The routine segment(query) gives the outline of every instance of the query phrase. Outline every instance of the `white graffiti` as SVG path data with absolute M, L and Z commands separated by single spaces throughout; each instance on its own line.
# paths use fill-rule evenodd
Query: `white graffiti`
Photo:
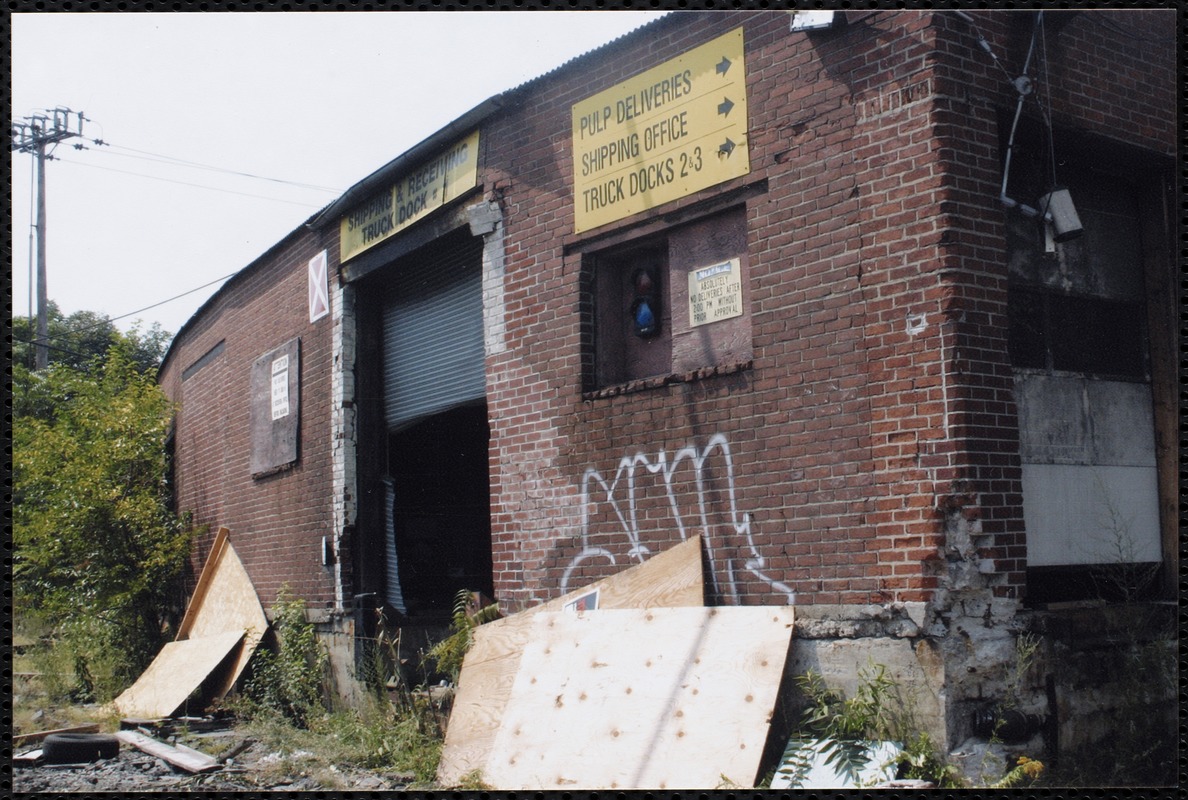
M 642 452 L 622 457 L 612 481 L 608 482 L 595 467 L 587 468 L 582 479 L 581 551 L 569 564 L 561 579 L 561 590 L 566 593 L 571 575 L 582 563 L 595 559 L 604 559 L 614 566 L 616 558 L 608 548 L 591 545 L 589 528 L 591 506 L 602 501 L 610 505 L 626 539 L 627 558 L 643 562 L 651 552 L 641 539 L 637 509 L 637 468 L 642 466 L 648 474 L 661 476 L 673 521 L 682 540 L 701 533 L 710 566 L 712 586 L 715 596 L 728 598 L 736 605 L 739 601 L 737 574 L 740 568 L 768 585 L 776 592 L 784 595 L 788 604 L 795 604 L 795 593 L 789 586 L 765 574 L 766 560 L 753 540 L 751 514 L 738 511 L 736 500 L 733 461 L 728 440 L 723 434 L 714 434 L 700 452 L 694 444 L 676 450 L 670 461 L 665 450 L 661 449 L 652 460 Z M 715 450 L 721 455 L 725 468 L 725 490 L 729 508 L 727 523 L 712 524 L 707 492 L 706 464 Z M 682 463 L 687 461 L 692 468 L 693 494 L 696 498 L 696 525 L 690 528 L 686 525 L 687 514 L 682 512 L 674 479 Z M 737 544 L 732 548 L 726 538 L 732 533 Z M 725 577 L 725 588 L 719 584 L 719 574 Z M 731 557 L 732 553 L 746 553 L 743 558 Z

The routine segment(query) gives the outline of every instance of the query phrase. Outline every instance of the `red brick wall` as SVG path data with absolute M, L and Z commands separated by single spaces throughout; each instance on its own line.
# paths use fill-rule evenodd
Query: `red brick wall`
M 954 481 L 944 506 L 945 513 L 979 521 L 978 557 L 990 560 L 998 594 L 1014 594 L 1023 586 L 1026 560 L 1016 414 L 1006 344 L 1007 261 L 1005 231 L 1006 212 L 998 200 L 1002 178 L 999 120 L 1013 118 L 1018 94 L 1006 78 L 1021 73 L 1035 18 L 1031 12 L 969 11 L 976 25 L 1004 66 L 1005 74 L 979 46 L 973 27 L 950 13 L 937 14 L 939 76 L 937 86 L 935 144 L 948 164 L 941 206 L 945 230 L 941 260 L 945 283 L 944 312 L 957 341 L 948 366 L 952 429 L 963 444 L 952 465 Z M 1175 15 L 1173 11 L 1093 12 L 1048 12 L 1044 34 L 1032 59 L 1038 59 L 1045 43 L 1049 65 L 1037 74 L 1050 78 L 1036 89 L 1051 100 L 1052 123 L 1062 131 L 1095 134 L 1167 157 L 1175 153 L 1174 76 Z M 1068 154 L 1073 143 L 1058 130 L 1053 140 L 1058 154 Z M 1030 99 L 1025 106 L 1025 117 L 1037 118 L 1038 106 Z
M 229 528 L 232 542 L 266 607 L 272 604 L 284 583 L 313 607 L 329 606 L 334 600 L 333 572 L 321 565 L 321 537 L 333 538 L 330 458 L 331 390 L 331 316 L 309 324 L 307 293 L 307 262 L 327 246 L 336 252 L 337 244 L 299 230 L 226 285 L 177 337 L 162 371 L 161 382 L 169 397 L 182 404 L 176 418 L 175 473 L 178 510 L 193 512 L 195 523 L 210 525 L 210 532 L 199 542 L 194 555 L 195 571 L 203 565 L 219 525 Z M 300 337 L 300 409 L 299 458 L 292 468 L 258 480 L 250 477 L 250 371 L 254 360 L 295 337 Z M 222 340 L 223 352 L 183 381 L 182 373 Z
M 818 34 L 789 33 L 786 12 L 679 14 L 527 87 L 516 106 L 487 126 L 487 184 L 504 205 L 507 228 L 507 350 L 489 359 L 496 592 L 509 607 L 542 599 L 675 543 L 679 530 L 707 533 L 717 593 L 724 602 L 781 603 L 794 591 L 800 603 L 919 601 L 966 569 L 1008 596 L 1020 590 L 1024 557 L 1016 426 L 1006 349 L 1004 256 L 996 107 L 1012 105 L 985 54 L 951 13 L 853 11 L 848 29 Z M 748 368 L 610 397 L 582 396 L 582 251 L 606 231 L 573 235 L 570 105 L 740 25 L 745 28 L 752 174 L 666 207 L 665 213 L 749 184 L 760 190 L 746 201 L 754 359 Z M 1060 121 L 1129 137 L 1168 153 L 1171 145 L 1171 81 L 1141 98 L 1127 84 L 1145 70 L 1170 76 L 1170 51 L 1153 54 L 1112 37 L 1089 19 L 1073 19 L 1049 54 L 1061 75 L 1052 92 Z M 1005 60 L 1011 24 L 1003 12 L 975 12 Z M 635 218 L 607 226 L 609 231 L 655 230 Z M 1157 33 L 1147 15 L 1127 19 L 1150 36 Z
M 1022 590 L 1025 561 L 1016 422 L 1006 350 L 1005 210 L 999 204 L 999 113 L 1013 110 L 1014 92 L 962 21 L 950 12 L 852 11 L 848 28 L 812 34 L 791 33 L 787 12 L 678 13 L 522 88 L 483 126 L 485 191 L 505 212 L 504 335 L 488 356 L 494 583 L 507 609 L 545 599 L 700 533 L 706 535 L 717 600 L 747 603 L 854 603 L 927 600 L 937 588 L 976 584 L 1013 597 Z M 266 603 L 286 581 L 315 606 L 333 601 L 333 574 L 320 563 L 320 539 L 332 536 L 331 431 L 332 319 L 307 323 L 305 264 L 323 246 L 337 265 L 337 233 L 331 224 L 321 236 L 298 231 L 226 287 L 177 339 L 161 379 L 171 397 L 183 401 L 177 436 L 178 505 L 212 526 L 225 525 Z M 573 233 L 571 105 L 739 26 L 745 29 L 751 175 L 579 236 Z M 599 248 L 691 220 L 725 195 L 723 209 L 745 207 L 751 359 L 637 391 L 583 393 L 590 319 L 588 259 Z M 1048 33 L 1054 119 L 1063 126 L 1120 139 L 1170 156 L 1174 151 L 1173 19 L 1157 11 L 1114 15 L 1132 39 L 1083 12 Z M 260 480 L 248 477 L 248 379 L 252 360 L 296 336 L 301 338 L 301 456 L 294 469 Z M 1018 68 L 1030 29 L 1025 12 L 970 11 L 1004 63 Z M 224 352 L 183 384 L 180 373 L 225 338 Z

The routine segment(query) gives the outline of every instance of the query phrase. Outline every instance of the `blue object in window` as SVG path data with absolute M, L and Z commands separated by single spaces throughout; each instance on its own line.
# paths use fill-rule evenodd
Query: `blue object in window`
M 634 297 L 631 308 L 634 335 L 645 339 L 659 333 L 659 301 L 656 276 L 651 268 L 642 268 L 635 271 L 632 280 Z

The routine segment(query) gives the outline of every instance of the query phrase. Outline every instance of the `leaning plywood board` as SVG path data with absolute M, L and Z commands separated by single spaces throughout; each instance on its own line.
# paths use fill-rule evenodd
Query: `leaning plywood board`
M 154 660 L 137 681 L 114 700 L 115 709 L 121 716 L 151 718 L 168 717 L 178 710 L 186 700 L 236 649 L 244 637 L 243 631 L 230 631 L 205 637 L 167 643 Z
M 600 608 L 626 608 L 704 606 L 704 592 L 701 538 L 696 536 L 622 572 L 518 614 L 480 626 L 474 633 L 474 644 L 465 657 L 437 773 L 438 782 L 445 786 L 456 785 L 470 772 L 484 768 L 513 683 L 521 652 L 528 642 L 533 618 L 536 613 L 560 610 L 574 599 L 598 590 Z
M 214 689 L 214 697 L 220 698 L 228 692 L 239 677 L 268 627 L 268 621 L 249 576 L 229 540 L 229 531 L 225 528 L 220 528 L 178 632 L 177 640 L 201 638 L 230 631 L 237 631 L 244 635 L 244 643 L 233 666 Z
M 578 789 L 712 789 L 726 779 L 746 787 L 755 783 L 791 638 L 793 621 L 792 607 L 723 607 L 596 610 L 579 614 L 545 613 L 534 616 L 531 640 L 522 655 L 511 694 L 482 777 L 486 784 L 498 790 Z

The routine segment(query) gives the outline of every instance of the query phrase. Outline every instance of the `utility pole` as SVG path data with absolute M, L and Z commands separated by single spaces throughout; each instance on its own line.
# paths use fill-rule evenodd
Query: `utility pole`
M 35 342 L 35 368 L 40 370 L 48 366 L 49 343 L 48 328 L 48 300 L 46 254 L 46 202 L 45 161 L 53 159 L 52 150 L 56 144 L 66 139 L 82 135 L 83 113 L 60 107 L 26 117 L 20 123 L 13 123 L 11 150 L 29 153 L 35 157 L 37 166 L 37 324 Z

